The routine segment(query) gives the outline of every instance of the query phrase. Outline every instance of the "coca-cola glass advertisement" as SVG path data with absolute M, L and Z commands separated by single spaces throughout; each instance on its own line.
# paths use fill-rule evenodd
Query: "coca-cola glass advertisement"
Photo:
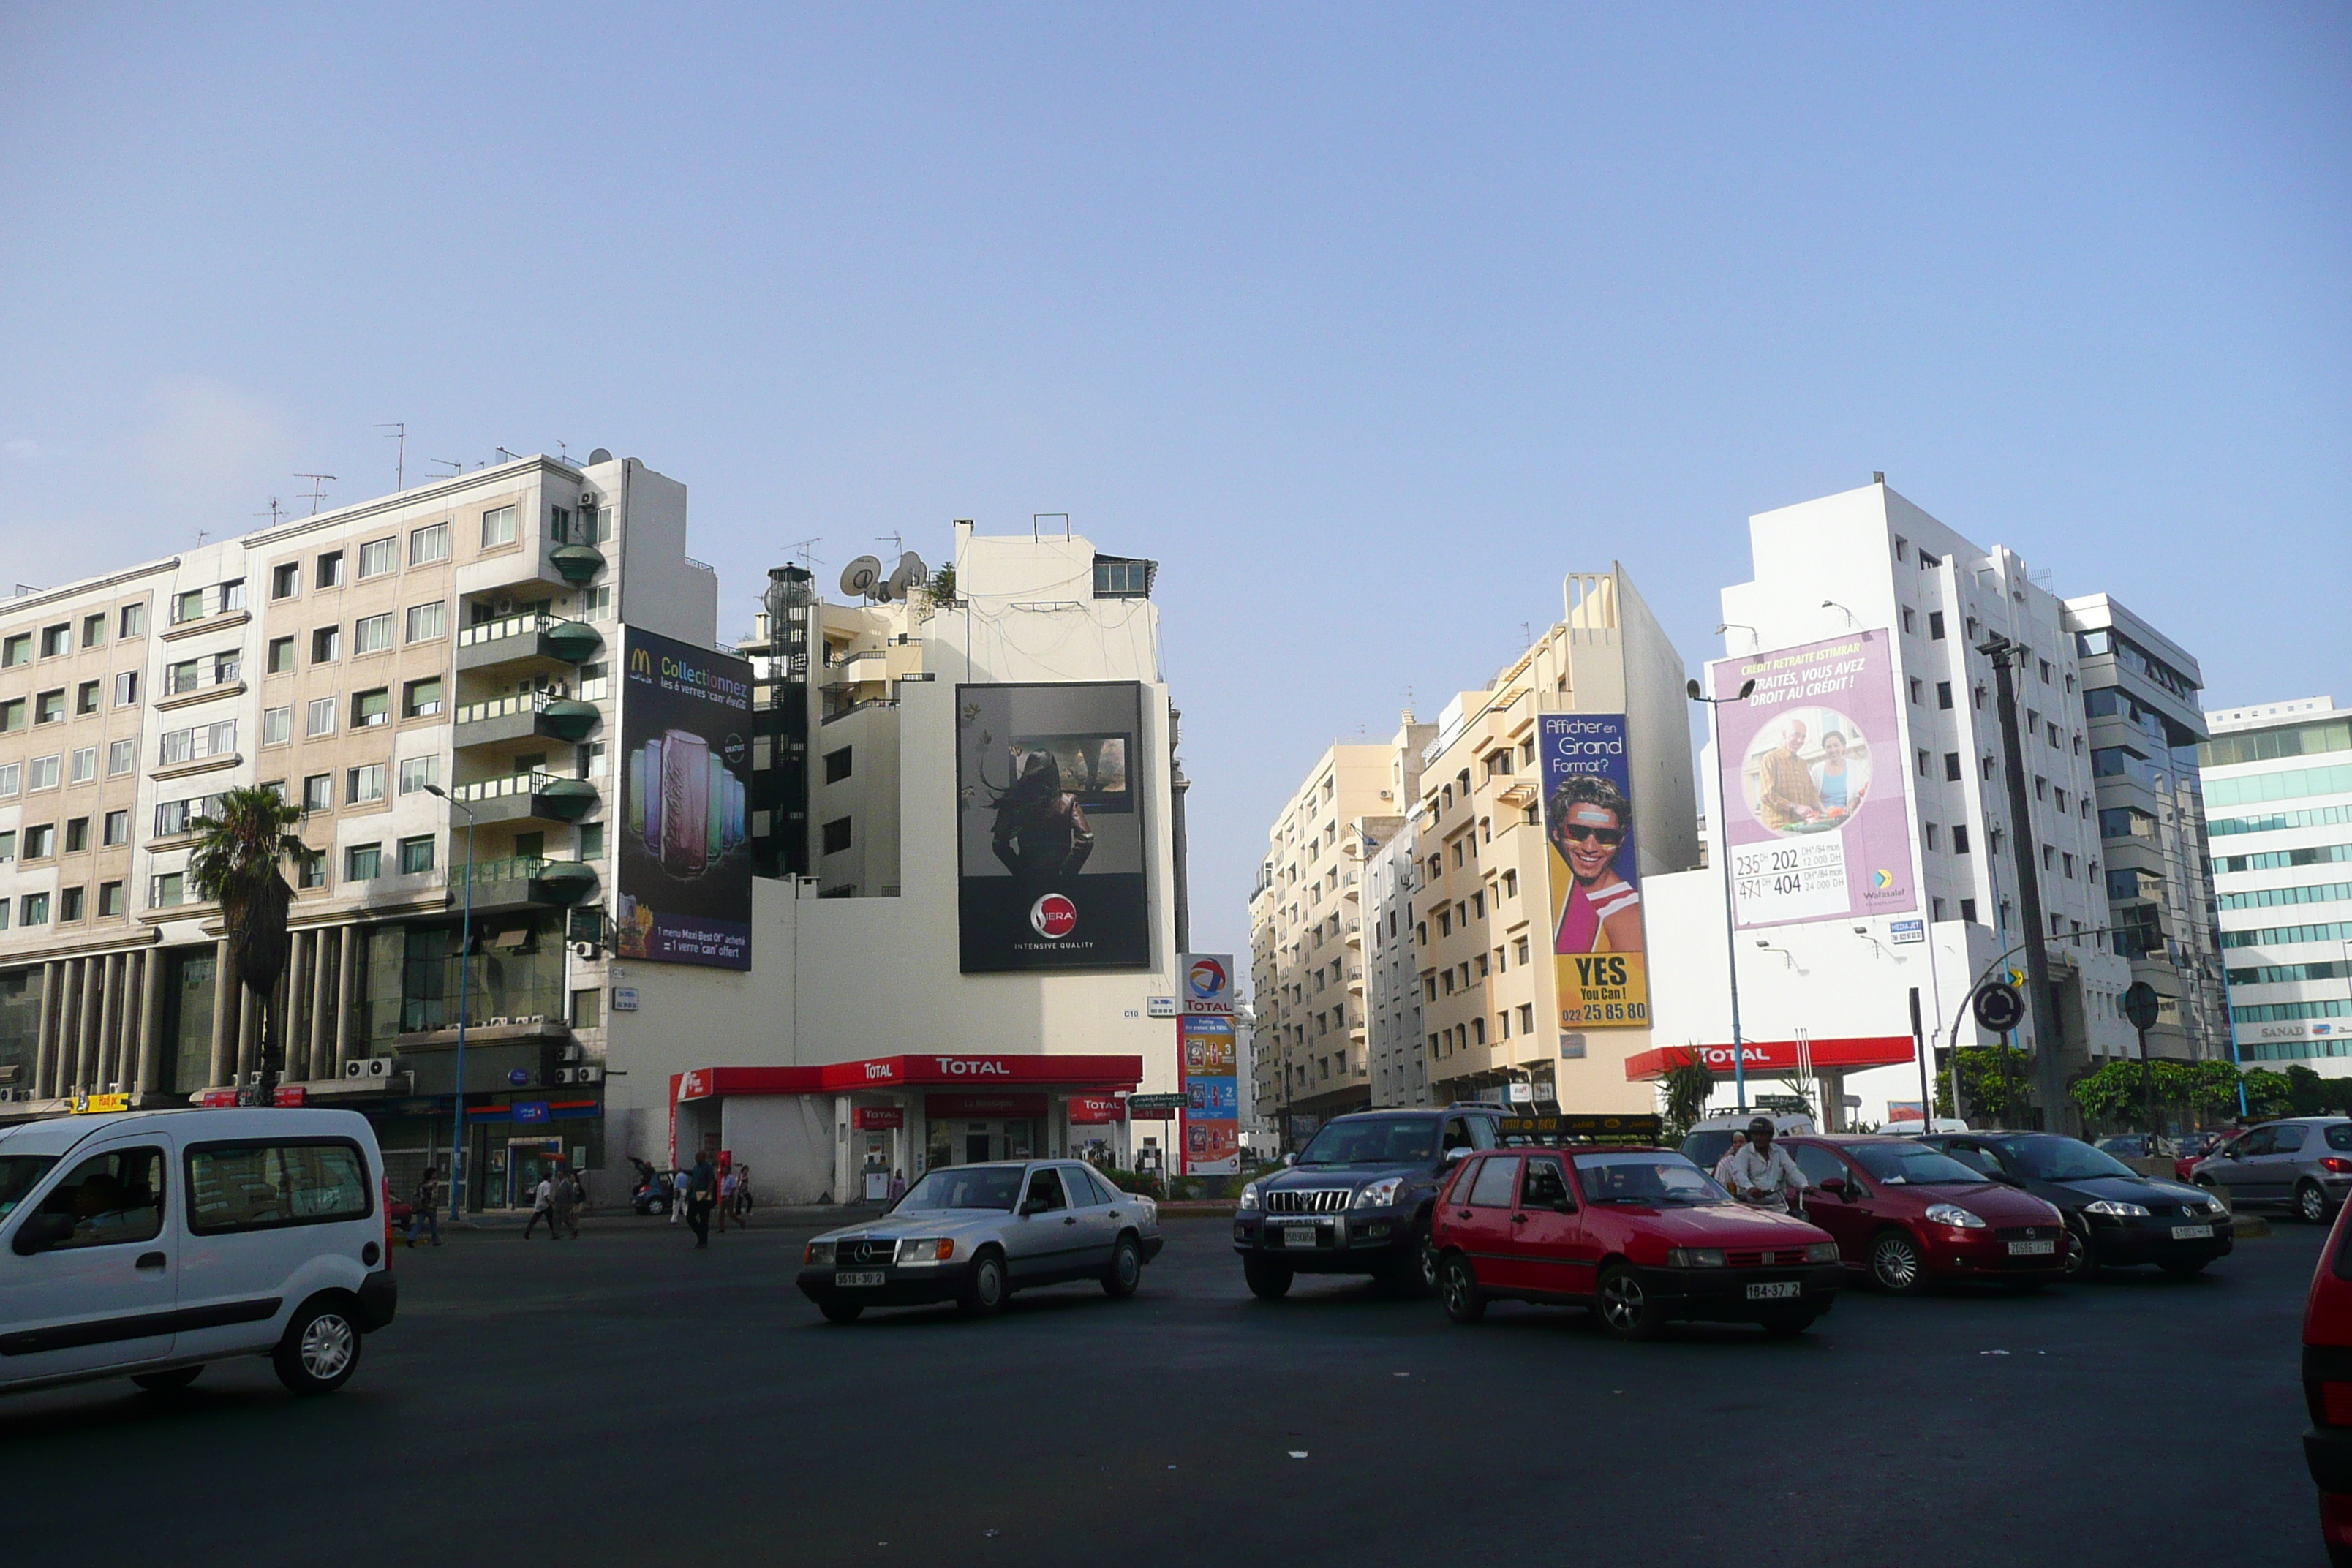
M 746 807 L 750 760 L 751 669 L 744 660 L 630 627 L 625 636 L 622 686 L 623 823 L 617 849 L 619 955 L 626 958 L 747 970 L 751 963 L 751 864 Z
M 1141 751 L 1143 687 L 1134 682 L 961 685 L 957 688 L 961 970 L 967 973 L 1149 967 L 1150 952 L 1145 828 L 1146 764 Z

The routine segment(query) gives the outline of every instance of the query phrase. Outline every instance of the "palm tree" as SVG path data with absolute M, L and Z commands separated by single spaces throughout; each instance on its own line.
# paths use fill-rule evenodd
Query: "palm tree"
M 282 1062 L 282 1017 L 277 986 L 289 961 L 288 919 L 293 894 L 278 869 L 281 859 L 307 866 L 316 854 L 289 829 L 301 820 L 303 813 L 270 788 L 249 786 L 232 790 L 216 798 L 216 814 L 198 817 L 191 825 L 198 836 L 187 871 L 198 896 L 221 905 L 233 973 L 237 983 L 257 994 L 263 1020 L 257 1103 L 270 1104 Z
M 1676 1142 L 1689 1131 L 1693 1124 L 1705 1116 L 1715 1083 L 1715 1075 L 1695 1049 L 1686 1062 L 1665 1072 L 1662 1081 L 1664 1098 L 1663 1135 L 1669 1143 Z

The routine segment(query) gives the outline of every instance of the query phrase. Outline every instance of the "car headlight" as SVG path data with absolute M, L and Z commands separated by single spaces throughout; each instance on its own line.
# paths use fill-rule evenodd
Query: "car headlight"
M 2137 1204 L 2109 1200 L 2095 1200 L 2084 1205 L 2084 1213 L 2115 1218 L 2147 1217 L 2150 1212 L 2144 1206 Z
M 811 1267 L 828 1267 L 833 1264 L 835 1257 L 835 1243 L 828 1241 L 813 1241 L 808 1244 L 804 1255 L 804 1265 Z
M 1261 1206 L 1260 1197 L 1256 1184 L 1253 1183 L 1244 1186 L 1240 1194 L 1238 1207 L 1242 1210 L 1255 1210 Z
M 1669 1265 L 1678 1268 L 1720 1268 L 1725 1266 L 1725 1255 L 1723 1249 L 1675 1247 L 1668 1251 Z
M 948 1238 L 902 1238 L 898 1243 L 894 1261 L 897 1266 L 930 1265 L 949 1261 L 954 1255 L 954 1242 Z
M 1815 1264 L 1834 1263 L 1840 1261 L 1840 1250 L 1834 1242 L 1810 1244 L 1806 1249 L 1806 1262 Z
M 1948 1203 L 1932 1204 L 1927 1210 L 1925 1217 L 1931 1223 L 1963 1229 L 1986 1228 L 1986 1221 L 1980 1216 L 1958 1205 Z
M 1400 1176 L 1382 1179 L 1370 1184 L 1359 1191 L 1351 1205 L 1360 1208 L 1387 1207 L 1393 1205 L 1405 1179 Z
M 2208 1203 L 2210 1212 L 2216 1216 L 2226 1216 L 2230 1212 L 2226 1205 L 2219 1199 L 2210 1199 Z

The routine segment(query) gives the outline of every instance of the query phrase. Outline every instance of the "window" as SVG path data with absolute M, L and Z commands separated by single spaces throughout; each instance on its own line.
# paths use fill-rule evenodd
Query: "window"
M 230 720 L 163 734 L 161 738 L 159 765 L 169 766 L 236 752 L 236 721 Z
M 334 698 L 320 698 L 310 700 L 306 707 L 305 736 L 316 737 L 332 733 L 334 730 L 337 706 Z
M 0 667 L 12 668 L 27 664 L 32 660 L 32 633 L 20 633 L 7 637 L 0 645 Z
M 22 765 L 18 763 L 0 764 L 0 797 L 13 797 L 20 792 L 22 774 Z
M 2053 802 L 2056 811 L 2063 815 L 2068 809 L 2068 799 L 2066 791 L 2063 787 L 2053 788 Z
M 2070 853 L 2061 854 L 2062 869 L 2063 876 L 2071 879 L 2075 877 L 2075 858 Z
M 111 1150 L 86 1159 L 43 1199 L 38 1215 L 70 1226 L 53 1250 L 131 1245 L 152 1240 L 163 1232 L 165 1159 L 160 1146 Z
M 393 572 L 398 564 L 397 540 L 388 537 L 362 543 L 358 552 L 358 576 L 363 580 Z
M 572 992 L 572 1026 L 575 1029 L 591 1029 L 602 1026 L 602 991 L 594 989 L 582 989 Z M 1108 1199 L 1100 1199 L 1104 1202 L 1113 1201 Z
M 402 760 L 398 764 L 397 780 L 397 794 L 404 796 L 424 790 L 428 785 L 438 785 L 437 755 Z
M 1927 749 L 1917 749 L 1915 754 L 1915 764 L 1917 772 L 1922 777 L 1928 776 L 1931 754 Z
M 404 637 L 410 643 L 430 640 L 445 637 L 446 628 L 446 607 L 444 602 L 436 601 L 412 606 L 406 612 Z
M 313 664 L 331 662 L 340 658 L 340 626 L 330 626 L 314 629 L 311 640 L 310 659 Z
M 344 558 L 341 551 L 322 552 L 316 560 L 315 585 L 321 589 L 340 587 L 344 583 Z
M 824 782 L 828 784 L 836 783 L 850 777 L 852 773 L 852 747 L 845 747 L 826 753 L 824 758 Z
M 448 560 L 452 552 L 452 526 L 446 521 L 414 530 L 410 536 L 409 564 L 414 567 Z
M 1959 902 L 1959 917 L 1965 922 L 1974 923 L 1977 919 L 1975 900 L 1971 899 L 1961 899 Z
M 62 656 L 71 650 L 71 624 L 61 624 L 43 629 L 41 636 L 41 658 L 46 658 Z
M 164 693 L 167 698 L 196 690 L 200 684 L 199 662 L 192 658 L 167 665 L 164 670 Z
M 62 721 L 66 716 L 66 694 L 63 688 L 38 694 L 35 700 L 35 723 L 39 724 Z
M 419 874 L 434 870 L 436 840 L 432 835 L 401 839 L 398 847 L 399 868 L 403 875 Z
M 281 707 L 264 710 L 261 715 L 260 744 L 267 747 L 290 742 L 292 728 L 292 712 L 290 708 Z
M 85 716 L 100 712 L 102 703 L 102 680 L 90 679 L 79 683 L 76 689 L 75 711 L 77 716 Z
M 265 670 L 268 675 L 289 674 L 296 668 L 295 637 L 289 635 L 269 639 L 266 651 Z
M 1916 629 L 1914 610 L 1908 606 L 1902 606 L 1900 612 L 1902 630 L 1906 633 L 1913 633 Z
M 49 916 L 49 894 L 46 892 L 25 894 L 20 902 L 19 924 L 26 927 L 47 924 Z
M 1951 848 L 1954 855 L 1967 855 L 1970 853 L 1969 833 L 1966 825 L 1954 825 L 1950 830 Z
M 1923 823 L 1923 834 L 1926 849 L 1933 851 L 1939 847 L 1939 834 L 1937 825 L 1932 822 Z
M 66 825 L 65 850 L 68 853 L 85 852 L 89 849 L 89 818 L 85 816 L 69 819 Z
M 145 608 L 144 604 L 134 604 L 123 606 L 118 618 L 118 636 L 123 639 L 144 636 Z
M 2038 802 L 2047 798 L 2048 780 L 2042 776 L 2037 776 L 2034 780 L 2034 797 Z
M 115 677 L 113 693 L 114 705 L 118 707 L 136 706 L 140 699 L 139 688 L 140 671 L 123 671 Z
M 439 676 L 407 682 L 404 688 L 402 712 L 404 718 L 413 719 L 439 714 L 443 710 L 443 681 Z
M 2053 847 L 2045 845 L 2041 847 L 2042 868 L 2045 870 L 2054 869 L 2055 850 Z
M 149 908 L 164 909 L 180 907 L 186 901 L 184 874 L 180 872 L 169 872 L 151 877 Z
M 578 830 L 578 857 L 583 862 L 604 859 L 605 852 L 605 832 L 604 823 L 583 825 Z
M 333 809 L 331 774 L 321 773 L 308 776 L 303 780 L 302 808 L 305 812 L 326 812 Z
M 354 625 L 353 650 L 356 656 L 390 650 L 394 646 L 394 616 L 389 613 L 360 618 Z
M 1517 895 L 1518 875 L 1515 869 L 1507 869 L 1503 872 L 1501 879 L 1502 896 L 1506 898 L 1514 898 Z
M 53 755 L 31 759 L 27 764 L 26 787 L 29 793 L 58 788 L 60 773 L 60 756 Z
M 126 738 L 110 742 L 107 772 L 109 777 L 123 776 L 132 772 L 135 766 L 135 739 Z
M 288 562 L 273 567 L 270 581 L 270 595 L 273 600 L 280 600 L 295 596 L 300 592 L 301 570 L 299 562 Z
M 0 703 L 0 733 L 23 730 L 26 727 L 27 700 L 22 697 Z
M 78 923 L 85 918 L 86 889 L 80 887 L 63 889 L 59 895 L 58 923 Z
M 550 505 L 548 539 L 558 545 L 572 542 L 572 515 L 571 509 Z
M 299 860 L 297 866 L 296 889 L 305 890 L 324 888 L 327 882 L 328 860 L 326 856 L 314 853 Z
M 366 1166 L 356 1145 L 344 1140 L 293 1139 L 256 1142 L 196 1144 L 187 1150 L 188 1229 L 202 1236 L 366 1218 L 373 1211 L 373 1194 Z
M 824 823 L 822 831 L 823 853 L 828 855 L 843 852 L 850 848 L 852 844 L 852 818 L 843 817 Z
M 388 723 L 391 718 L 389 689 L 379 688 L 355 693 L 352 698 L 351 724 L 353 729 L 381 726 Z
M 1477 1207 L 1506 1208 L 1510 1206 L 1520 1161 L 1517 1155 L 1495 1155 L 1483 1159 L 1465 1187 L 1467 1205 Z
M 187 590 L 173 595 L 171 619 L 174 625 L 203 618 L 205 612 L 205 596 L 202 590 Z
M 2038 660 L 2040 680 L 2043 684 L 2050 684 L 2053 678 L 2053 667 L 2050 661 L 2046 659 Z
M 1958 782 L 1962 776 L 1961 760 L 1958 752 L 1944 754 L 1944 777 L 1948 782 Z
M 107 626 L 107 616 L 102 612 L 84 616 L 81 625 L 80 646 L 85 648 L 102 646 L 106 640 Z
M 43 824 L 26 826 L 23 831 L 24 842 L 24 858 L 28 860 L 49 858 L 55 852 L 55 828 L 53 825 Z
M 68 778 L 70 784 L 79 784 L 93 782 L 97 775 L 97 747 L 91 746 L 74 750 L 69 755 Z
M 104 845 L 110 847 L 121 846 L 129 843 L 129 812 L 126 808 L 106 812 L 102 820 L 101 840 Z
M 612 612 L 612 589 L 610 585 L 601 585 L 581 591 L 582 618 L 591 620 L 609 618 Z
M 345 881 L 366 881 L 375 879 L 380 873 L 381 844 L 351 846 L 346 849 L 344 878 Z
M 100 919 L 120 919 L 126 913 L 125 885 L 121 880 L 100 883 L 99 889 L 97 914 Z
M 514 507 L 510 505 L 483 512 L 481 522 L 481 547 L 485 550 L 515 543 L 518 536 Z
M 382 801 L 385 795 L 388 771 L 384 764 L 366 764 L 349 769 L 347 774 L 346 805 L 370 804 Z
M 1937 684 L 1937 705 L 1939 710 L 1948 710 L 1954 707 L 1952 683 L 1948 681 L 1941 681 Z

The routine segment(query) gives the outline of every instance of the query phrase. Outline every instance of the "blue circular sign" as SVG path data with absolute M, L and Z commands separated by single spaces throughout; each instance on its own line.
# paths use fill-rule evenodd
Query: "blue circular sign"
M 510 1070 L 508 1076 L 509 1083 L 515 1087 L 523 1087 L 528 1085 L 531 1076 L 527 1069 L 518 1068 Z

